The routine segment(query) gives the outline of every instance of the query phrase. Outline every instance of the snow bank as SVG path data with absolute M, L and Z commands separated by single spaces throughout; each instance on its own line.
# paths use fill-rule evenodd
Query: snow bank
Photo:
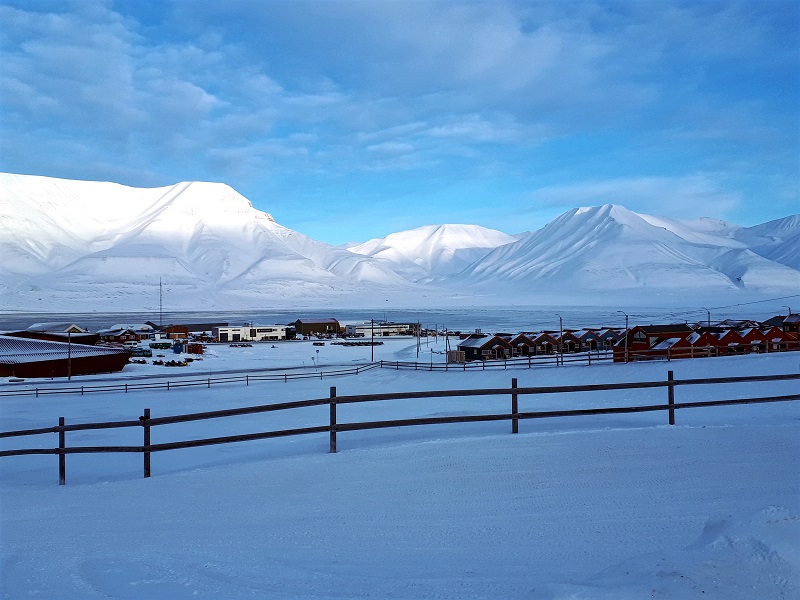
M 140 455 L 69 456 L 66 487 L 58 487 L 55 457 L 0 458 L 1 597 L 76 598 L 487 598 L 744 599 L 795 597 L 800 583 L 798 557 L 800 406 L 785 403 L 677 412 L 677 426 L 666 426 L 664 415 L 652 414 L 521 422 L 519 435 L 510 435 L 508 423 L 488 423 L 340 434 L 338 454 L 328 454 L 325 434 L 154 454 L 152 479 L 142 479 Z M 662 379 L 668 366 L 678 378 L 733 374 L 798 372 L 798 356 L 791 354 L 639 364 L 449 374 L 382 370 L 358 377 L 146 393 L 3 399 L 1 430 L 51 422 L 64 413 L 70 422 L 137 416 L 145 404 L 157 415 L 323 396 L 336 384 L 340 395 L 369 392 L 506 386 L 513 375 L 521 385 Z M 476 399 L 438 401 L 418 400 L 402 409 L 421 415 L 473 409 Z M 340 421 L 392 414 L 400 409 L 384 403 L 371 407 L 341 406 Z M 599 399 L 581 395 L 524 401 L 526 407 L 584 406 Z M 681 399 L 753 393 L 752 388 L 679 389 Z M 174 435 L 228 433 L 234 424 L 202 421 Z M 84 444 L 104 443 L 115 433 L 101 431 L 72 434 Z M 797 389 L 792 382 L 761 385 L 756 393 L 785 394 Z M 312 410 L 300 418 L 311 424 L 327 417 Z M 399 341 L 391 352 L 402 357 L 412 349 Z M 247 416 L 241 426 L 253 428 L 265 424 Z M 600 402 L 638 401 L 614 394 Z

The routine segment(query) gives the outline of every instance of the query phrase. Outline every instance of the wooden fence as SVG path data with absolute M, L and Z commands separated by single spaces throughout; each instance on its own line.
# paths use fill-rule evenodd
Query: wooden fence
M 432 371 L 444 371 L 448 372 L 457 371 L 520 368 L 530 368 L 542 366 L 562 366 L 566 364 L 588 366 L 605 362 L 613 362 L 613 352 L 604 350 L 595 351 L 530 355 L 496 359 L 474 360 L 466 362 L 440 363 L 436 362 L 380 361 L 380 367 L 387 368 Z
M 0 432 L 0 438 L 22 437 L 56 433 L 58 437 L 58 448 L 24 448 L 0 451 L 0 457 L 51 454 L 58 456 L 60 485 L 66 483 L 66 455 L 71 454 L 102 453 L 142 453 L 144 462 L 144 477 L 151 476 L 151 456 L 154 452 L 308 434 L 328 433 L 331 453 L 337 452 L 337 434 L 341 432 L 387 428 L 439 424 L 481 422 L 507 420 L 511 422 L 511 433 L 518 433 L 520 420 L 545 418 L 667 411 L 669 425 L 675 425 L 675 411 L 681 409 L 792 401 L 800 400 L 800 394 L 700 401 L 677 403 L 675 399 L 675 387 L 686 386 L 800 380 L 800 374 L 675 380 L 670 370 L 665 381 L 542 387 L 518 387 L 516 378 L 512 379 L 511 388 L 405 392 L 378 394 L 337 396 L 336 387 L 331 387 L 329 397 L 316 399 L 152 418 L 149 407 L 144 409 L 142 416 L 135 420 L 92 423 L 67 424 L 61 416 L 56 427 Z M 295 409 L 329 405 L 329 422 L 315 426 L 155 444 L 151 443 L 151 428 L 163 425 Z M 337 421 L 337 405 L 410 399 L 468 397 L 472 396 L 509 396 L 511 410 L 506 413 L 472 414 L 342 423 Z M 666 403 L 632 406 L 623 406 L 580 409 L 520 412 L 518 406 L 519 396 L 637 389 L 667 388 Z M 133 427 L 142 427 L 143 441 L 141 446 L 66 446 L 66 432 Z
M 356 375 L 381 367 L 381 362 L 367 363 L 353 367 L 326 370 L 318 369 L 311 371 L 277 373 L 258 370 L 250 371 L 240 371 L 236 374 L 211 376 L 198 375 L 175 379 L 166 379 L 161 376 L 151 376 L 149 382 L 138 382 L 133 378 L 129 381 L 116 380 L 109 384 L 98 384 L 42 386 L 0 390 L 0 397 L 9 396 L 42 396 L 54 394 L 74 394 L 83 395 L 95 393 L 121 392 L 125 393 L 146 390 L 163 390 L 167 391 L 190 387 L 210 387 L 214 385 L 238 383 L 248 386 L 252 383 L 271 381 L 285 382 L 304 379 L 322 379 L 326 377 L 338 377 Z
M 161 375 L 151 376 L 151 381 L 141 382 L 133 378 L 127 381 L 116 380 L 112 383 L 72 385 L 40 385 L 0 390 L 0 397 L 60 395 L 68 394 L 85 395 L 95 393 L 148 391 L 155 390 L 169 391 L 189 387 L 208 387 L 225 384 L 243 384 L 248 386 L 252 383 L 272 381 L 283 382 L 305 379 L 319 379 L 357 375 L 379 368 L 387 368 L 401 370 L 444 371 L 448 372 L 495 369 L 516 369 L 569 364 L 576 365 L 580 364 L 589 365 L 612 361 L 612 355 L 609 351 L 560 355 L 545 355 L 463 363 L 414 362 L 402 361 L 379 361 L 348 367 L 329 369 L 316 369 L 309 371 L 288 371 L 284 372 L 255 370 L 215 376 L 191 375 L 181 378 L 167 378 Z

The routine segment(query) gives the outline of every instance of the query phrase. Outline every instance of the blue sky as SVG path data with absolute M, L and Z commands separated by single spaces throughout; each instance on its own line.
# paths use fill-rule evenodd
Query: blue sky
M 474 223 L 512 233 L 534 230 L 569 208 L 616 202 L 638 212 L 685 218 L 712 216 L 748 226 L 800 211 L 800 3 L 773 1 L 487 2 L 242 0 L 0 1 L 0 171 L 106 181 L 150 188 L 193 179 L 228 183 L 285 226 L 330 243 L 360 241 L 427 224 Z

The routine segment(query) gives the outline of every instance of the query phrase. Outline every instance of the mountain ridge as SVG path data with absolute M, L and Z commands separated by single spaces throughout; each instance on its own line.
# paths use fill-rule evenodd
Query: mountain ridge
M 72 310 L 91 299 L 99 310 L 152 305 L 159 279 L 168 285 L 171 306 L 187 308 L 274 306 L 377 305 L 381 302 L 440 305 L 471 302 L 475 304 L 534 303 L 538 301 L 611 302 L 694 297 L 746 298 L 800 291 L 800 214 L 747 228 L 710 218 L 687 221 L 636 213 L 616 204 L 570 209 L 540 229 L 513 236 L 477 225 L 453 224 L 430 225 L 347 246 L 333 246 L 284 227 L 225 183 L 185 182 L 159 188 L 133 188 L 105 182 L 87 182 L 0 173 L 0 301 L 5 309 Z

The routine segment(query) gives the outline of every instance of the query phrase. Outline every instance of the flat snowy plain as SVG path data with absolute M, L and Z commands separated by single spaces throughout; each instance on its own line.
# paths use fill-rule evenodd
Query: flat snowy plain
M 55 456 L 0 458 L 0 592 L 3 598 L 237 599 L 254 598 L 344 598 L 713 599 L 727 600 L 797 598 L 800 589 L 800 402 L 677 411 L 675 426 L 668 426 L 665 412 L 521 421 L 519 435 L 511 435 L 508 421 L 339 433 L 337 454 L 329 454 L 327 433 L 152 454 L 153 477 L 143 479 L 139 454 L 68 455 L 66 486 L 59 486 Z M 11 397 L 0 398 L 0 431 L 51 426 L 63 415 L 67 423 L 135 419 L 149 406 L 153 417 L 230 407 L 325 397 L 334 385 L 339 395 L 437 389 L 508 387 L 513 376 L 523 386 L 663 380 L 670 368 L 677 378 L 799 372 L 800 353 L 619 365 L 607 364 L 459 373 L 377 369 L 357 376 L 129 392 Z M 323 369 L 369 361 L 370 348 L 314 347 L 308 341 L 241 348 L 214 345 L 205 359 L 186 368 L 157 370 L 178 378 L 202 371 L 311 366 L 318 358 Z M 327 423 L 327 408 L 323 407 L 153 428 L 153 443 Z M 339 407 L 339 422 L 508 410 L 507 397 L 399 401 Z M 665 402 L 665 389 L 520 398 L 520 411 Z M 797 393 L 797 381 L 676 389 L 677 401 Z M 140 444 L 142 430 L 104 430 L 67 433 L 67 445 Z M 375 350 L 375 359 L 412 360 L 417 356 L 414 340 L 392 339 Z M 2 448 L 58 444 L 54 434 L 23 440 L 2 440 Z M 422 345 L 420 361 L 442 360 L 442 346 Z M 127 366 L 125 377 L 148 376 L 155 366 Z M 28 384 L 0 380 L 0 389 Z

